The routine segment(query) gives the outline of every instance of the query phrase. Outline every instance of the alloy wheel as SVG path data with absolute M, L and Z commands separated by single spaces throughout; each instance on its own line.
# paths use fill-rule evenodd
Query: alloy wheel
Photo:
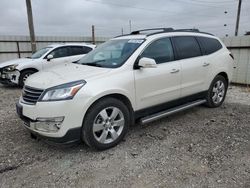
M 122 112 L 119 108 L 115 107 L 108 107 L 99 112 L 94 121 L 93 126 L 93 133 L 96 140 L 100 143 L 104 144 L 108 144 L 114 142 L 121 134 L 123 130 L 125 122 L 124 116 Z
M 219 104 L 224 98 L 225 92 L 225 87 L 224 83 L 220 80 L 218 80 L 214 85 L 212 92 L 212 99 L 215 104 Z

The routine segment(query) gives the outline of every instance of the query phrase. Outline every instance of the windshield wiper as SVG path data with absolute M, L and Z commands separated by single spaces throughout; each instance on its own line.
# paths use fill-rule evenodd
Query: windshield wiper
M 85 63 L 81 65 L 95 66 L 97 67 L 101 67 L 103 66 L 95 62 L 91 63 Z
M 78 64 L 79 60 L 75 61 L 71 63 Z
M 100 67 L 104 67 L 98 63 L 103 62 L 107 60 L 99 60 L 97 61 L 85 63 L 81 63 L 82 65 L 86 65 Z

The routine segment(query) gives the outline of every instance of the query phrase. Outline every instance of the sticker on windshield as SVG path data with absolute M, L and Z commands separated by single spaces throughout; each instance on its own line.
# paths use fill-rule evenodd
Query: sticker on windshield
M 132 39 L 127 42 L 129 43 L 135 43 L 140 44 L 145 40 L 136 39 Z

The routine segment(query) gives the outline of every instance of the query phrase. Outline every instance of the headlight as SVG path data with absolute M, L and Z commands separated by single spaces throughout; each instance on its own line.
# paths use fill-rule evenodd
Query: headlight
M 4 71 L 14 71 L 18 65 L 19 64 L 14 64 L 12 65 L 11 65 L 4 67 Z
M 78 81 L 77 81 L 61 85 L 47 89 L 44 92 L 40 98 L 39 101 L 50 101 L 67 100 L 72 99 L 76 94 L 86 83 L 86 81 L 82 80 Z

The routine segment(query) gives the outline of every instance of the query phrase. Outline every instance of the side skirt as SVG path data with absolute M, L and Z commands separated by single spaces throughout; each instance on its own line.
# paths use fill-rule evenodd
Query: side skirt
M 164 116 L 162 115 L 166 113 L 169 115 L 182 110 L 178 110 L 176 109 L 180 109 L 184 110 L 204 103 L 207 101 L 205 100 L 207 93 L 207 91 L 205 91 L 199 93 L 182 98 L 172 101 L 158 105 L 148 108 L 140 110 L 135 112 L 135 119 L 138 123 L 138 119 L 141 123 L 146 122 L 150 122 L 145 120 L 149 118 L 149 116 L 151 120 L 153 116 L 158 116 L 161 114 L 163 114 L 159 117 L 165 117 L 165 114 Z
M 156 113 L 157 114 L 153 114 L 149 116 L 147 116 L 141 119 L 140 122 L 142 124 L 150 123 L 151 122 L 157 120 L 161 118 L 166 117 L 170 115 L 178 112 L 183 111 L 187 109 L 192 108 L 192 107 L 197 106 L 206 102 L 206 100 L 198 100 L 193 102 L 192 102 L 182 105 L 172 108 L 171 109 Z

